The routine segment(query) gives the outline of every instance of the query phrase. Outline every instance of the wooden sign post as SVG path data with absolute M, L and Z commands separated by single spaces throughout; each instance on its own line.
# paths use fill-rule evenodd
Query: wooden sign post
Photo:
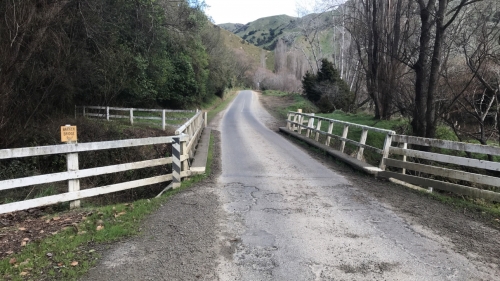
M 65 125 L 67 126 L 61 126 L 61 141 L 70 144 L 77 144 L 77 126 Z M 79 170 L 78 153 L 67 153 L 67 171 L 75 171 Z M 68 191 L 71 192 L 80 191 L 80 184 L 79 179 L 68 180 Z M 79 208 L 80 206 L 80 200 L 70 202 L 70 209 Z

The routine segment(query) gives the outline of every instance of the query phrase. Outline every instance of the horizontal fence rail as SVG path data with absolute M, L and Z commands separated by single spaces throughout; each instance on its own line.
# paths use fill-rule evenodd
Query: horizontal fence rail
M 485 158 L 487 155 L 500 156 L 500 147 L 441 140 L 402 135 L 394 135 L 392 141 L 400 145 L 390 146 L 390 155 L 401 159 L 384 159 L 385 164 L 392 169 L 384 172 L 386 176 L 421 186 L 437 189 L 493 201 L 500 202 L 500 193 L 492 191 L 500 187 L 500 162 L 470 158 L 459 154 L 468 153 L 473 153 L 481 155 Z M 429 151 L 412 150 L 410 146 L 429 147 Z M 431 151 L 435 150 L 444 149 L 444 151 Z
M 355 155 L 356 159 L 363 160 L 363 149 L 370 149 L 383 156 L 380 162 L 378 176 L 397 179 L 412 184 L 488 200 L 500 202 L 500 192 L 496 192 L 500 186 L 500 162 L 465 157 L 464 153 L 479 154 L 486 158 L 486 156 L 500 156 L 500 147 L 441 140 L 401 135 L 396 135 L 394 131 L 377 128 L 316 116 L 312 114 L 297 112 L 289 112 L 287 118 L 287 129 L 298 133 L 319 142 L 319 137 L 323 136 L 325 140 L 323 144 L 329 147 L 332 139 L 336 139 L 340 141 L 339 151 L 344 153 L 346 142 L 359 148 Z M 369 132 L 381 133 L 386 135 L 383 147 L 381 148 L 370 146 L 365 143 Z M 350 128 L 357 128 L 362 130 L 359 140 L 348 137 Z M 342 135 L 336 135 L 332 133 L 334 126 L 342 126 Z M 417 146 L 430 148 L 426 151 L 411 149 Z M 325 122 L 329 126 L 324 126 Z
M 75 106 L 75 119 L 79 115 L 86 117 L 91 117 L 104 118 L 108 120 L 115 118 L 116 119 L 129 119 L 132 126 L 135 120 L 156 120 L 161 121 L 162 129 L 165 130 L 166 128 L 166 121 L 170 121 L 187 120 L 191 118 L 187 117 L 183 117 L 167 116 L 167 114 L 179 114 L 198 113 L 200 110 L 182 110 L 160 109 L 152 109 L 130 108 L 113 107 L 95 106 Z M 139 112 L 152 113 L 156 113 L 162 116 L 143 116 L 133 115 Z M 127 112 L 129 113 L 127 115 L 111 114 L 110 115 L 110 111 Z M 96 110 L 99 112 L 89 112 L 89 110 Z
M 195 116 L 190 119 L 184 124 L 175 131 L 175 135 L 179 135 L 183 134 L 187 135 L 187 143 L 185 148 L 190 158 L 192 158 L 196 147 L 195 145 L 198 141 L 201 135 L 203 128 L 207 126 L 207 112 L 198 111 Z
M 193 156 L 199 138 L 204 127 L 206 127 L 207 117 L 206 112 L 197 112 L 195 116 L 190 119 L 177 130 L 175 136 L 171 136 L 86 143 L 72 143 L 48 146 L 7 149 L 0 150 L 0 160 L 62 154 L 66 154 L 67 171 L 5 180 L 0 180 L 0 191 L 64 181 L 68 182 L 68 192 L 60 194 L 0 205 L 0 214 L 69 201 L 71 208 L 79 207 L 81 199 L 149 185 L 171 181 L 171 186 L 175 188 L 180 186 L 180 179 L 191 175 L 189 168 L 189 161 Z M 169 157 L 154 159 L 146 159 L 142 161 L 79 170 L 79 153 L 103 150 L 153 145 L 172 144 L 172 150 Z M 172 164 L 172 173 L 143 179 L 80 190 L 80 179 L 97 176 Z
M 289 112 L 287 120 L 287 129 L 302 134 L 305 130 L 305 136 L 309 138 L 313 138 L 318 142 L 321 135 L 326 137 L 324 144 L 327 146 L 331 146 L 331 140 L 336 139 L 340 141 L 339 151 L 343 153 L 345 151 L 346 143 L 349 143 L 359 148 L 356 154 L 356 159 L 361 160 L 363 159 L 364 149 L 370 149 L 383 156 L 382 158 L 387 157 L 392 140 L 392 136 L 396 133 L 394 131 L 366 126 L 348 122 L 321 117 L 310 114 L 298 112 Z M 366 142 L 369 132 L 381 133 L 386 135 L 385 139 L 384 146 L 380 148 L 367 145 Z M 357 128 L 362 130 L 359 140 L 355 140 L 349 137 L 349 128 Z M 334 126 L 341 126 L 342 130 L 342 135 L 332 134 Z M 326 131 L 322 130 L 322 124 L 328 124 Z M 383 169 L 385 164 L 381 160 L 380 164 L 380 168 Z

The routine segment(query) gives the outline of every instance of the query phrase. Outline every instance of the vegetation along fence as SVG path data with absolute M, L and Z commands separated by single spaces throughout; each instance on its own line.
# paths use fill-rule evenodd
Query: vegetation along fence
M 162 130 L 165 130 L 168 121 L 177 121 L 173 123 L 177 123 L 179 121 L 188 120 L 192 114 L 200 111 L 198 110 L 182 110 L 160 109 L 151 109 L 129 108 L 112 107 L 94 106 L 79 106 L 75 108 L 75 118 L 79 115 L 86 117 L 91 117 L 104 118 L 108 120 L 115 118 L 116 119 L 129 119 L 131 125 L 134 125 L 134 119 L 141 120 L 154 120 L 161 121 Z M 127 115 L 118 114 L 121 112 L 127 112 Z
M 70 143 L 58 145 L 9 149 L 0 150 L 0 160 L 7 159 L 33 157 L 60 154 L 66 154 L 67 171 L 58 173 L 46 174 L 0 181 L 0 191 L 63 181 L 67 181 L 68 191 L 64 193 L 0 205 L 0 214 L 69 201 L 72 208 L 80 206 L 79 199 L 131 189 L 170 181 L 173 188 L 179 187 L 181 178 L 192 175 L 189 161 L 194 152 L 198 138 L 206 124 L 206 113 L 199 112 L 176 131 L 176 136 L 171 136 L 137 139 L 84 143 Z M 166 157 L 135 162 L 79 170 L 79 153 L 133 147 L 159 145 L 172 145 L 171 157 Z M 171 173 L 142 179 L 80 190 L 80 179 L 102 175 L 117 173 L 171 164 Z
M 332 119 L 325 118 L 298 112 L 289 112 L 287 120 L 287 129 L 321 142 L 327 146 L 344 152 L 347 142 L 358 148 L 357 152 L 350 154 L 359 160 L 363 160 L 364 149 L 369 149 L 380 155 L 379 169 L 378 176 L 397 179 L 412 184 L 432 189 L 436 189 L 487 200 L 500 202 L 500 177 L 500 163 L 493 160 L 500 155 L 500 147 L 424 138 L 402 135 L 398 135 L 393 131 L 370 127 Z M 371 145 L 367 145 L 368 132 L 372 134 L 386 134 L 381 148 Z M 361 131 L 359 141 L 349 137 L 349 128 L 356 128 Z M 342 135 L 333 134 L 334 126 L 342 126 Z M 333 138 L 339 142 L 332 142 Z M 415 148 L 426 148 L 421 150 Z

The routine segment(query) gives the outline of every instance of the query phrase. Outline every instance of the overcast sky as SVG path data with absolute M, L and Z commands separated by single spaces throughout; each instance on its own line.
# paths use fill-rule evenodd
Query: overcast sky
M 229 23 L 240 23 L 245 24 L 260 18 L 276 15 L 286 14 L 297 18 L 296 5 L 297 0 L 204 0 L 210 6 L 206 11 L 207 14 L 212 17 L 216 24 Z M 300 3 L 305 3 L 305 0 L 299 0 Z

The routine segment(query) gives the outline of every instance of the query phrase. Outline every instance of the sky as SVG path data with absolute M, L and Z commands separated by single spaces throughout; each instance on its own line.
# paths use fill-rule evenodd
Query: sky
M 212 17 L 216 24 L 229 23 L 239 23 L 244 24 L 265 17 L 284 14 L 295 17 L 297 17 L 296 0 L 204 0 L 210 6 L 206 11 L 207 14 Z

